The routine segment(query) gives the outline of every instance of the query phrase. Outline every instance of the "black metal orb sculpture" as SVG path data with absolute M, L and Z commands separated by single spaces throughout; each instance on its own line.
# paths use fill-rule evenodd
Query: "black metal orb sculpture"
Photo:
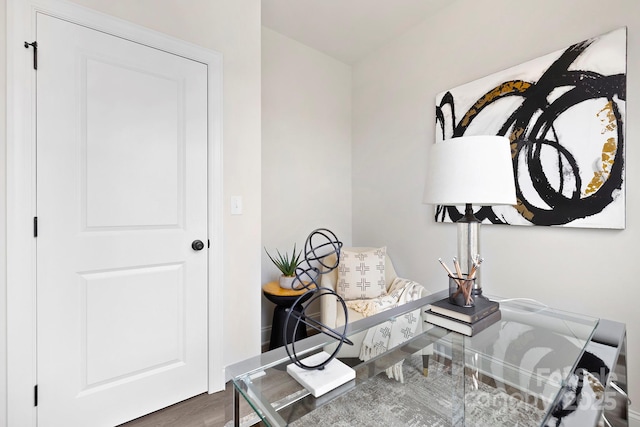
M 305 243 L 305 258 L 296 271 L 296 277 L 294 281 L 293 288 L 298 290 L 307 289 L 305 293 L 299 296 L 292 307 L 302 307 L 301 310 L 289 309 L 284 324 L 283 330 L 285 349 L 290 359 L 301 368 L 309 370 L 323 369 L 329 362 L 335 358 L 344 343 L 354 345 L 345 335 L 348 322 L 348 311 L 344 300 L 332 289 L 320 286 L 318 282 L 321 275 L 331 272 L 338 266 L 342 244 L 337 238 L 335 234 L 327 229 L 321 228 L 313 231 L 308 237 Z M 296 353 L 295 339 L 298 329 L 309 327 L 338 341 L 336 348 L 330 356 L 324 361 L 315 365 L 306 365 L 301 361 Z M 336 298 L 344 312 L 345 323 L 340 331 L 331 328 L 324 324 L 306 316 L 306 310 L 314 301 L 323 298 Z M 325 261 L 330 254 L 336 254 L 336 262 L 332 265 L 326 265 Z M 291 330 L 289 326 L 290 322 L 295 322 L 292 335 L 285 332 Z M 322 268 L 318 268 L 318 263 Z

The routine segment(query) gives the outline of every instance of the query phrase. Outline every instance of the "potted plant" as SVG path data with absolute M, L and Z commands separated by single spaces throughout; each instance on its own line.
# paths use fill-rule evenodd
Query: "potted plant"
M 291 289 L 296 276 L 296 270 L 300 262 L 301 251 L 296 254 L 296 245 L 294 245 L 291 257 L 286 251 L 283 256 L 277 249 L 277 257 L 272 257 L 266 249 L 265 250 L 268 256 L 280 271 L 282 273 L 279 280 L 280 285 L 282 288 Z

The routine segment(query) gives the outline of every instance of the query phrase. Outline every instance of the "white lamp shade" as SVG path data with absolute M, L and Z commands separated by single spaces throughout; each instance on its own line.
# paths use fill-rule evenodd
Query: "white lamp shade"
M 516 198 L 513 166 L 509 139 L 501 136 L 464 136 L 443 141 L 431 145 L 428 161 L 427 176 L 423 202 L 440 205 L 462 205 L 467 204 L 487 206 L 492 205 L 516 205 Z

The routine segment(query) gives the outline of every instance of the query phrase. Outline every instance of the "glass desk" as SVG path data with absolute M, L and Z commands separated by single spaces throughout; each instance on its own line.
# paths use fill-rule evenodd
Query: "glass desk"
M 355 359 L 341 359 L 356 370 L 356 379 L 316 398 L 286 373 L 286 366 L 292 363 L 282 347 L 229 367 L 228 372 L 234 387 L 234 426 L 250 425 L 261 420 L 267 426 L 306 425 L 335 425 L 337 416 L 344 425 L 368 425 L 357 417 L 361 417 L 378 425 L 478 425 L 541 426 L 558 421 L 552 413 L 566 396 L 574 370 L 599 323 L 596 318 L 563 312 L 536 304 L 517 301 L 502 301 L 500 305 L 502 320 L 471 337 L 428 324 L 414 337 L 365 362 Z M 349 336 L 419 309 L 424 314 L 431 302 L 444 298 L 448 291 L 442 291 L 350 324 L 345 333 Z M 296 352 L 300 358 L 318 352 L 335 341 L 324 334 L 317 334 L 296 343 Z M 386 377 L 384 370 L 403 360 L 404 383 Z M 246 400 L 255 413 L 251 416 L 239 416 L 240 399 Z M 429 371 L 426 377 L 422 372 L 423 354 L 428 354 Z

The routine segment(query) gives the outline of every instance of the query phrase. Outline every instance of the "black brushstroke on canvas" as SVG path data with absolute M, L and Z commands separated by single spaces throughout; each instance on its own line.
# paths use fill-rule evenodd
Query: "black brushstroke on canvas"
M 526 89 L 502 93 L 485 103 L 479 103 L 473 107 L 476 111 L 467 112 L 468 121 L 456 124 L 453 94 L 447 92 L 436 107 L 436 122 L 444 139 L 445 131 L 444 108 L 451 109 L 453 137 L 463 136 L 471 123 L 485 107 L 507 96 L 522 97 L 522 102 L 504 122 L 496 134 L 504 136 L 511 130 L 518 129 L 524 130 L 514 141 L 513 156 L 517 198 L 528 215 L 526 219 L 535 225 L 561 225 L 597 214 L 613 201 L 617 192 L 622 189 L 624 170 L 624 146 L 623 119 L 616 99 L 626 101 L 626 74 L 605 75 L 587 70 L 570 70 L 570 66 L 592 44 L 591 39 L 569 47 L 544 73 L 537 82 L 506 82 L 500 85 L 526 83 Z M 554 122 L 566 111 L 582 102 L 601 98 L 610 102 L 617 132 L 616 150 L 609 175 L 604 183 L 593 193 L 582 198 L 580 190 L 582 185 L 579 171 L 580 166 L 570 151 L 559 142 L 554 129 Z M 540 208 L 527 200 L 519 182 L 520 172 L 528 176 L 536 193 L 550 208 Z M 541 160 L 542 147 L 557 150 L 558 169 L 551 171 L 545 168 Z M 448 217 L 455 222 L 464 214 L 454 206 L 438 206 L 435 217 L 438 222 Z M 474 214 L 480 221 L 487 220 L 492 223 L 506 223 L 505 219 L 498 216 L 491 207 L 483 207 Z M 569 89 L 550 104 L 547 100 L 552 91 L 559 88 Z M 560 187 L 555 189 L 548 178 L 548 173 L 555 173 Z M 573 182 L 574 187 L 569 196 L 563 195 L 567 182 Z M 528 170 L 520 171 L 518 159 L 524 156 Z M 494 88 L 480 99 L 488 97 L 499 88 Z

